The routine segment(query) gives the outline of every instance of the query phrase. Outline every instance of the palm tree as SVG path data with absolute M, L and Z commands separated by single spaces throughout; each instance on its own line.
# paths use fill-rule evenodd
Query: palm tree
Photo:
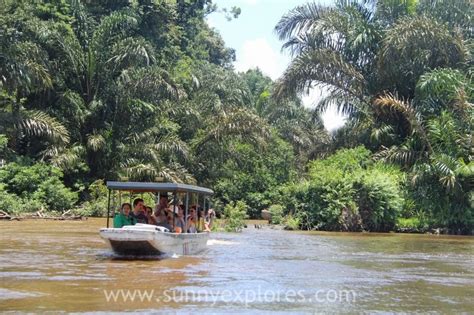
M 67 130 L 58 120 L 39 110 L 29 110 L 24 107 L 25 98 L 29 93 L 43 91 L 52 88 L 52 80 L 47 62 L 47 55 L 43 48 L 35 42 L 29 33 L 44 26 L 39 19 L 29 19 L 21 9 L 16 15 L 8 14 L 0 23 L 1 42 L 0 65 L 0 86 L 1 90 L 0 101 L 0 133 L 7 134 L 9 141 L 9 147 L 15 151 L 19 152 L 26 137 L 39 137 L 52 143 L 66 145 L 69 141 L 69 134 Z M 12 23 L 20 25 L 23 29 L 11 28 Z
M 281 40 L 286 40 L 282 49 L 289 49 L 294 58 L 285 72 L 277 83 L 274 95 L 280 98 L 296 93 L 302 93 L 315 86 L 324 87 L 329 91 L 329 95 L 317 105 L 316 110 L 323 111 L 332 105 L 351 119 L 371 121 L 373 100 L 380 95 L 384 95 L 388 92 L 409 99 L 413 98 L 415 86 L 420 76 L 425 72 L 438 67 L 461 67 L 468 58 L 467 46 L 460 33 L 431 18 L 414 15 L 412 1 L 383 1 L 354 1 L 337 1 L 334 6 L 323 6 L 310 3 L 297 7 L 282 17 L 275 29 Z M 388 16 L 391 11 L 397 18 Z
M 135 35 L 140 23 L 140 10 L 128 8 L 112 12 L 101 19 L 98 25 L 94 25 L 81 2 L 74 2 L 72 8 L 74 16 L 82 23 L 76 23 L 73 32 L 51 29 L 43 36 L 50 51 L 54 51 L 54 58 L 50 63 L 61 63 L 64 68 L 57 77 L 67 84 L 57 86 L 54 92 L 58 101 L 48 109 L 68 121 L 73 138 L 73 148 L 59 147 L 44 152 L 45 157 L 51 158 L 58 166 L 69 168 L 75 163 L 82 161 L 88 165 L 90 175 L 94 178 L 115 177 L 120 173 L 124 176 L 149 179 L 161 173 L 172 174 L 173 166 L 176 174 L 183 174 L 183 178 L 189 177 L 175 160 L 163 156 L 165 150 L 167 155 L 172 149 L 184 145 L 176 137 L 175 129 L 155 128 L 156 124 L 169 126 L 170 105 L 165 102 L 171 99 L 176 100 L 184 96 L 183 90 L 173 82 L 170 74 L 157 64 L 157 53 L 153 44 L 145 38 Z M 177 181 L 178 175 L 163 176 Z M 174 139 L 176 144 L 172 145 L 170 139 Z
M 307 91 L 315 86 L 325 87 L 330 94 L 317 105 L 317 110 L 321 112 L 334 103 L 342 113 L 353 115 L 357 108 L 367 106 L 373 87 L 374 60 L 382 35 L 382 29 L 375 21 L 374 14 L 370 6 L 354 1 L 338 1 L 334 7 L 309 3 L 293 9 L 280 20 L 275 29 L 281 40 L 286 40 L 283 49 L 288 49 L 293 54 L 294 58 L 288 68 L 277 83 L 275 95 L 280 98 L 286 95 Z
M 437 68 L 458 68 L 467 60 L 469 53 L 461 33 L 458 29 L 450 29 L 443 24 L 429 17 L 419 16 L 415 17 L 405 17 L 398 20 L 391 28 L 387 29 L 378 54 L 378 69 L 379 91 L 389 91 L 396 94 L 400 97 L 413 99 L 416 85 L 422 74 Z
M 212 64 L 203 62 L 193 69 L 193 85 L 188 90 L 186 96 L 175 102 L 171 102 L 174 106 L 171 115 L 172 119 L 180 126 L 180 138 L 186 141 L 190 147 L 189 160 L 185 164 L 196 176 L 197 181 L 208 185 L 218 178 L 222 171 L 221 167 L 226 160 L 233 157 L 232 146 L 235 141 L 254 144 L 256 148 L 266 145 L 264 140 L 270 135 L 270 127 L 266 120 L 259 116 L 252 106 L 252 96 L 246 83 L 241 77 L 230 70 L 222 68 Z

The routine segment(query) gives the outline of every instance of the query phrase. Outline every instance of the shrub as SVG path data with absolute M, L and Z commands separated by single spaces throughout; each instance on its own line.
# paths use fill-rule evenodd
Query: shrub
M 61 171 L 57 168 L 43 163 L 38 163 L 31 165 L 21 165 L 17 163 L 9 163 L 0 169 L 0 182 L 4 184 L 3 190 L 14 196 L 17 206 L 15 212 L 33 212 L 43 207 L 49 210 L 57 210 L 61 211 L 72 208 L 74 204 L 78 201 L 78 194 L 65 186 L 61 180 L 63 175 Z
M 18 196 L 15 195 L 10 193 L 5 190 L 5 186 L 4 184 L 0 184 L 0 210 L 4 211 L 10 214 L 14 214 L 14 213 L 18 212 L 19 205 L 19 203 L 21 207 Z
M 396 227 L 398 231 L 415 232 L 423 232 L 427 231 L 429 227 L 427 223 L 421 218 L 417 217 L 412 217 L 408 218 L 398 218 L 397 221 Z
M 15 213 L 19 213 L 18 214 L 22 212 L 27 213 L 34 213 L 41 210 L 45 210 L 47 209 L 45 205 L 39 200 L 31 198 L 29 199 L 24 199 L 21 201 L 22 207 L 17 210 L 20 210 Z
M 373 169 L 365 171 L 361 177 L 354 183 L 358 198 L 357 202 L 362 223 L 365 230 L 376 231 L 390 231 L 395 227 L 396 221 L 403 207 L 403 202 L 402 193 L 399 187 L 400 178 L 396 171 L 384 170 L 375 166 Z
M 0 152 L 4 153 L 4 150 L 6 150 L 8 142 L 8 139 L 6 135 L 2 134 L 0 134 Z
M 237 201 L 236 203 L 232 202 L 226 205 L 224 209 L 224 213 L 226 221 L 225 230 L 229 232 L 237 232 L 241 231 L 245 224 L 246 213 L 247 209 L 247 205 L 242 201 Z
M 283 222 L 285 229 L 290 230 L 298 230 L 300 227 L 300 218 L 297 217 L 290 214 L 284 218 Z
M 269 211 L 271 215 L 271 223 L 274 224 L 280 224 L 282 223 L 283 215 L 283 206 L 277 204 L 275 205 L 270 206 Z
M 360 146 L 353 149 L 343 149 L 338 151 L 325 159 L 319 160 L 315 160 L 309 163 L 309 175 L 312 181 L 338 181 L 346 175 L 350 175 L 362 170 L 371 164 L 370 156 L 371 152 L 363 146 Z
M 77 215 L 85 216 L 90 217 L 103 217 L 107 215 L 107 201 L 101 200 L 97 200 L 99 201 L 87 201 L 81 204 L 78 208 L 74 209 L 74 213 Z
M 232 141 L 232 159 L 228 159 L 219 170 L 220 174 L 218 179 L 213 186 L 215 193 L 215 199 L 219 199 L 226 204 L 232 201 L 240 200 L 244 201 L 247 206 L 247 214 L 252 218 L 259 218 L 262 210 L 267 208 L 274 203 L 275 193 L 276 187 L 290 180 L 295 176 L 294 159 L 294 154 L 291 145 L 280 139 L 277 135 L 273 135 L 266 146 L 261 146 L 257 147 L 237 141 Z
M 10 214 L 17 215 L 26 212 L 35 212 L 45 208 L 45 205 L 40 201 L 32 198 L 28 199 L 24 199 L 14 194 L 9 193 L 5 189 L 5 185 L 0 183 L 0 210 L 4 211 Z
M 46 205 L 48 209 L 53 210 L 58 210 L 63 211 L 71 208 L 77 202 L 78 198 L 78 194 L 65 187 L 64 185 L 58 177 L 51 177 L 43 182 L 39 185 L 37 190 L 33 194 L 33 199 L 41 202 Z
M 88 192 L 90 199 L 82 204 L 79 208 L 75 209 L 75 213 L 79 215 L 86 216 L 102 217 L 107 215 L 108 197 L 108 191 L 106 186 L 103 180 L 97 180 L 90 184 L 88 188 Z M 124 193 L 123 199 L 129 199 L 129 195 Z
M 450 164 L 440 159 L 429 164 L 422 165 L 424 168 L 422 172 L 418 172 L 418 177 L 415 184 L 411 188 L 411 194 L 417 208 L 420 209 L 431 228 L 447 228 L 449 233 L 458 234 L 474 234 L 474 193 L 472 186 L 474 175 L 474 163 L 465 164 L 458 161 L 454 161 L 459 166 L 447 166 Z M 438 174 L 439 170 L 443 170 L 446 174 Z
M 388 231 L 394 227 L 403 205 L 403 199 L 399 184 L 405 179 L 397 168 L 372 162 L 369 158 L 371 152 L 363 147 L 341 150 L 325 159 L 311 162 L 309 166 L 309 181 L 283 188 L 284 194 L 283 200 L 288 200 L 297 212 L 301 228 L 331 230 L 354 231 L 366 230 L 373 231 Z M 292 197 L 285 196 L 292 193 Z

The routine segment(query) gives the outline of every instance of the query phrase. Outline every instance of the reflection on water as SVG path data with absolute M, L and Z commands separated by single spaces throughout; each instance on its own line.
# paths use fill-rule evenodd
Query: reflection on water
M 81 222 L 38 221 L 0 222 L 1 235 L 0 252 L 0 311 L 16 310 L 28 312 L 55 311 L 93 312 L 100 311 L 212 311 L 216 312 L 233 311 L 253 313 L 257 311 L 328 312 L 360 312 L 364 310 L 374 312 L 471 312 L 474 308 L 474 238 L 424 235 L 286 232 L 269 229 L 247 229 L 241 234 L 213 233 L 207 251 L 200 256 L 155 258 L 135 260 L 114 256 L 98 235 L 98 229 L 105 224 L 105 220 L 95 219 Z

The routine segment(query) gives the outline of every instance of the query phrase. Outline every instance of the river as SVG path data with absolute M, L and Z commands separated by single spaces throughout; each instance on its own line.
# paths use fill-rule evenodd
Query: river
M 106 223 L 104 219 L 90 219 L 86 221 L 42 221 L 0 222 L 1 235 L 0 250 L 0 311 L 41 312 L 47 311 L 100 313 L 113 311 L 168 312 L 201 312 L 212 313 L 233 312 L 246 313 L 267 312 L 320 313 L 401 312 L 468 313 L 474 310 L 474 237 L 397 234 L 294 232 L 274 230 L 267 227 L 256 229 L 251 225 L 241 233 L 213 233 L 206 252 L 194 257 L 168 257 L 164 259 L 130 260 L 115 257 L 98 235 L 98 229 Z

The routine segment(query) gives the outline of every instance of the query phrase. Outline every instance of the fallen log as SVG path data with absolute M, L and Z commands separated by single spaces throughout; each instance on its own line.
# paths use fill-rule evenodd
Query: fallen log
M 86 216 L 79 215 L 61 216 L 50 216 L 46 215 L 38 216 L 37 213 L 26 213 L 17 217 L 9 216 L 0 216 L 0 220 L 11 220 L 9 221 L 16 220 L 22 220 L 26 219 L 27 220 L 31 219 L 38 220 L 59 220 L 64 221 L 62 220 L 72 221 L 87 220 Z
M 53 220 L 62 220 L 60 221 L 67 220 L 87 220 L 87 217 L 81 216 L 69 216 L 65 217 L 59 216 L 48 216 L 36 217 L 32 216 L 34 217 L 29 217 L 29 219 L 34 219 Z
M 10 220 L 11 218 L 11 216 L 9 214 L 2 210 L 0 210 L 0 220 Z

